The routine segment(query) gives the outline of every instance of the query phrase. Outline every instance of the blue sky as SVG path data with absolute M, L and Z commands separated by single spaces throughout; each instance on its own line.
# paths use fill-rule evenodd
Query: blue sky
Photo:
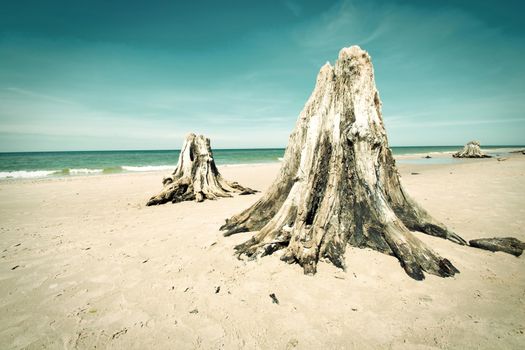
M 374 63 L 377 83 L 383 103 L 384 119 L 392 146 L 421 145 L 455 145 L 479 138 L 483 144 L 525 144 L 525 31 L 521 16 L 525 9 L 518 1 L 481 2 L 477 1 L 297 1 L 19 1 L 3 2 L 0 12 L 0 151 L 132 149 L 178 149 L 185 134 L 191 131 L 211 136 L 213 148 L 264 147 L 285 147 L 298 115 L 313 88 L 318 69 L 327 61 L 333 62 L 342 47 L 357 44 L 370 52 Z

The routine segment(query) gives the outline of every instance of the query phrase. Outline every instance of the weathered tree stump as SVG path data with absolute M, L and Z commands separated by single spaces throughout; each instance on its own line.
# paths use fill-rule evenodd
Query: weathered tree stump
M 381 103 L 374 79 L 373 67 L 368 53 L 356 46 L 341 49 L 335 67 L 327 63 L 320 69 L 315 88 L 300 115 L 287 147 L 280 173 L 274 183 L 261 199 L 245 211 L 227 220 L 221 228 L 226 236 L 245 231 L 258 231 L 251 239 L 235 247 L 238 256 L 256 257 L 267 255 L 284 248 L 281 259 L 287 262 L 300 264 L 306 274 L 315 274 L 319 259 L 327 259 L 338 267 L 345 268 L 344 255 L 347 244 L 357 247 L 366 247 L 397 257 L 407 274 L 418 280 L 424 279 L 424 271 L 440 276 L 453 276 L 458 271 L 449 260 L 441 257 L 416 237 L 410 230 L 420 231 L 464 245 L 466 241 L 434 219 L 406 193 L 402 186 L 392 153 L 389 147 L 382 117 Z
M 186 138 L 180 153 L 177 167 L 172 175 L 163 179 L 162 183 L 164 187 L 160 193 L 150 198 L 146 205 L 148 206 L 162 204 L 168 202 L 177 203 L 177 202 L 194 200 L 200 202 L 206 199 L 216 199 L 220 197 L 231 197 L 233 192 L 241 195 L 257 193 L 255 190 L 240 185 L 236 182 L 230 182 L 223 179 L 216 166 L 214 161 L 209 139 L 202 135 L 189 134 Z
M 457 152 L 453 154 L 454 159 L 455 158 L 491 158 L 491 156 L 486 154 L 482 153 L 480 147 L 480 142 L 478 141 L 470 141 L 464 146 L 463 150 Z
M 498 237 L 494 238 L 486 238 L 470 240 L 469 243 L 470 246 L 491 251 L 493 252 L 500 251 L 519 257 L 523 252 L 525 248 L 525 243 L 515 238 L 511 237 Z

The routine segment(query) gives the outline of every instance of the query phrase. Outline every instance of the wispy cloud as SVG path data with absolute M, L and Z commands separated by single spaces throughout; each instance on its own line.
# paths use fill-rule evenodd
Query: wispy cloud
M 13 87 L 8 87 L 3 89 L 6 90 L 6 91 L 25 96 L 34 99 L 45 100 L 62 104 L 72 105 L 76 103 L 75 102 L 57 97 L 44 94 L 29 90 Z
M 475 125 L 477 126 L 487 124 L 521 124 L 525 123 L 525 117 L 521 118 L 512 118 L 490 119 L 485 119 L 463 120 L 458 117 L 458 118 L 454 120 L 434 121 L 426 121 L 406 122 L 394 124 L 387 124 L 397 128 L 401 127 L 406 128 L 425 128 L 443 126 L 471 126 Z
M 388 29 L 390 25 L 389 21 L 385 17 L 380 20 L 376 17 L 372 17 L 368 12 L 351 1 L 346 0 L 335 4 L 328 10 L 320 15 L 317 19 L 298 28 L 294 32 L 294 37 L 297 43 L 307 49 L 314 52 L 320 52 L 333 51 L 337 52 L 341 47 L 353 44 L 363 45 L 371 43 L 381 37 Z M 381 9 L 374 9 L 381 18 L 384 11 Z
M 295 1 L 291 0 L 288 0 L 284 2 L 285 6 L 291 11 L 294 16 L 299 17 L 302 15 L 302 8 L 300 4 Z

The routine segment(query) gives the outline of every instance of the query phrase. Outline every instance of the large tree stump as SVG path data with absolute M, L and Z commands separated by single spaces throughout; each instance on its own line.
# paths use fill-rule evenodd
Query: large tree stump
M 177 202 L 193 200 L 200 202 L 206 199 L 216 199 L 220 197 L 231 197 L 231 193 L 238 193 L 242 195 L 255 193 L 257 191 L 240 185 L 236 182 L 230 182 L 223 179 L 216 166 L 214 161 L 209 139 L 202 135 L 189 134 L 186 138 L 180 153 L 177 167 L 172 175 L 164 178 L 162 182 L 163 188 L 159 194 L 150 198 L 146 205 L 148 206 L 162 204 L 168 202 L 178 203 Z
M 424 271 L 440 276 L 452 276 L 459 271 L 446 259 L 440 256 L 416 237 L 411 231 L 416 230 L 464 245 L 466 241 L 431 217 L 424 209 L 411 199 L 403 188 L 387 139 L 382 117 L 380 98 L 375 85 L 373 68 L 369 54 L 357 46 L 341 49 L 335 67 L 327 63 L 320 69 L 315 88 L 300 115 L 287 147 L 280 173 L 274 183 L 261 199 L 245 211 L 227 220 L 221 228 L 226 236 L 245 231 L 258 231 L 251 239 L 235 247 L 238 256 L 259 257 L 283 249 L 282 261 L 301 264 L 306 274 L 314 274 L 319 259 L 326 259 L 341 268 L 345 268 L 344 255 L 347 244 L 357 247 L 366 247 L 397 257 L 405 270 L 413 279 L 424 279 Z
M 475 140 L 467 143 L 462 150 L 455 153 L 453 155 L 454 158 L 490 158 L 492 157 L 481 152 L 480 146 L 480 142 Z

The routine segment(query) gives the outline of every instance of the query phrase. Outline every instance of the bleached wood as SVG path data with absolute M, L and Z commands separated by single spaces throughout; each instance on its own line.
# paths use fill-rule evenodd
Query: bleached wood
M 375 85 L 373 68 L 369 54 L 355 45 L 341 50 L 334 67 L 327 63 L 320 70 L 314 90 L 301 113 L 290 137 L 279 175 L 265 195 L 251 207 L 227 220 L 221 228 L 226 236 L 245 231 L 258 231 L 252 238 L 235 248 L 239 256 L 257 257 L 267 255 L 279 250 L 284 250 L 281 259 L 290 263 L 296 262 L 302 266 L 306 274 L 314 274 L 319 259 L 327 259 L 340 268 L 345 268 L 344 255 L 347 244 L 358 247 L 367 247 L 397 257 L 407 273 L 415 279 L 424 279 L 423 271 L 440 276 L 451 276 L 458 272 L 454 266 L 420 241 L 412 231 L 417 231 L 447 239 L 459 244 L 466 244 L 465 240 L 434 219 L 406 193 L 402 186 L 388 142 L 383 122 L 379 94 Z
M 485 154 L 481 151 L 480 146 L 480 142 L 475 140 L 467 143 L 462 150 L 455 153 L 453 155 L 454 158 L 491 158 L 491 156 Z
M 177 167 L 172 175 L 162 180 L 163 188 L 160 193 L 150 198 L 146 205 L 148 206 L 162 204 L 168 202 L 174 203 L 184 201 L 193 200 L 200 202 L 206 199 L 216 199 L 220 197 L 231 197 L 232 193 L 238 193 L 242 195 L 255 193 L 255 190 L 240 185 L 236 182 L 230 182 L 222 178 L 216 166 L 214 161 L 209 139 L 202 135 L 189 134 L 186 138 L 180 153 Z

